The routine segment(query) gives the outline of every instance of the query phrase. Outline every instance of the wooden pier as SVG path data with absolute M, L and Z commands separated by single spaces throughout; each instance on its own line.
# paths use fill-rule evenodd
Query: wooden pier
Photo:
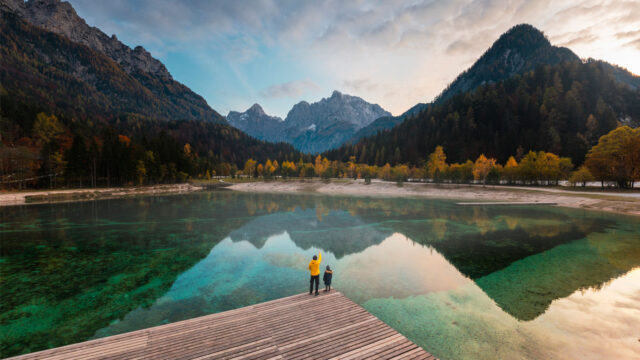
M 314 296 L 305 293 L 224 312 L 141 330 L 19 356 L 12 359 L 48 359 L 52 360 L 73 359 L 269 359 L 433 359 L 435 358 L 337 291 Z

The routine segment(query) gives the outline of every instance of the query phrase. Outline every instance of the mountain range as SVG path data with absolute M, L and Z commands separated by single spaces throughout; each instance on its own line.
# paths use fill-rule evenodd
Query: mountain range
M 183 171 L 188 174 L 226 161 L 241 166 L 249 157 L 263 162 L 266 158 L 297 160 L 304 154 L 325 153 L 331 158 L 344 160 L 355 155 L 358 161 L 378 164 L 403 162 L 417 164 L 437 145 L 446 145 L 452 161 L 477 156 L 481 151 L 502 159 L 518 149 L 544 149 L 570 156 L 580 162 L 586 151 L 598 137 L 618 124 L 637 126 L 640 115 L 638 93 L 640 78 L 617 66 L 595 60 L 581 61 L 570 49 L 552 46 L 542 32 L 529 25 L 517 25 L 505 33 L 467 70 L 462 73 L 430 103 L 419 103 L 399 116 L 393 116 L 376 104 L 371 104 L 360 98 L 335 91 L 330 96 L 313 103 L 302 101 L 292 107 L 285 119 L 267 115 L 259 104 L 255 104 L 244 112 L 230 112 L 225 118 L 209 107 L 204 99 L 173 78 L 164 65 L 140 46 L 133 49 L 85 22 L 68 2 L 57 0 L 0 0 L 0 96 L 2 100 L 0 123 L 3 141 L 33 143 L 25 140 L 33 136 L 34 119 L 39 112 L 58 115 L 69 133 L 84 139 L 98 138 L 105 129 L 137 138 L 143 148 L 151 142 L 147 137 L 171 135 L 181 145 L 173 144 L 174 148 L 189 145 L 198 156 Z M 71 139 L 58 145 L 61 151 L 68 149 Z M 586 124 L 590 114 L 596 120 Z M 106 128 L 93 128 L 100 123 Z M 136 149 L 138 159 L 143 152 Z
M 262 112 L 255 112 L 250 109 L 243 113 L 232 112 L 226 117 L 230 124 L 259 139 L 275 142 L 281 141 L 293 144 L 298 149 L 305 152 L 315 153 L 336 148 L 346 143 L 356 144 L 360 139 L 375 135 L 379 132 L 393 128 L 406 120 L 417 116 L 431 106 L 442 103 L 456 95 L 473 91 L 481 86 L 492 84 L 533 71 L 540 66 L 553 66 L 568 62 L 582 63 L 580 58 L 568 48 L 553 46 L 541 31 L 528 24 L 521 24 L 513 27 L 498 38 L 492 45 L 470 68 L 463 72 L 430 103 L 419 103 L 397 117 L 387 113 L 373 119 L 368 117 L 352 122 L 354 126 L 348 126 L 340 121 L 345 118 L 333 118 L 324 112 L 317 114 L 303 113 L 315 118 L 310 120 L 298 117 L 291 121 L 289 116 L 284 120 L 274 117 L 269 117 Z M 606 63 L 602 63 L 605 71 L 612 74 L 617 81 L 636 89 L 640 86 L 639 78 L 620 68 Z M 345 104 L 338 104 L 337 111 L 347 113 L 355 119 L 362 114 L 349 112 Z M 312 130 L 306 127 L 314 124 Z M 304 102 L 293 107 L 303 106 Z
M 286 142 L 291 144 L 300 151 L 307 153 L 318 153 L 338 147 L 353 136 L 357 131 L 367 126 L 380 117 L 391 116 L 391 114 L 376 104 L 371 104 L 358 97 L 349 95 L 334 91 L 331 96 L 314 103 L 303 101 L 293 106 L 284 120 L 280 118 L 267 115 L 259 105 L 255 104 L 243 113 L 232 111 L 227 115 L 227 121 L 233 126 L 259 139 L 274 142 Z

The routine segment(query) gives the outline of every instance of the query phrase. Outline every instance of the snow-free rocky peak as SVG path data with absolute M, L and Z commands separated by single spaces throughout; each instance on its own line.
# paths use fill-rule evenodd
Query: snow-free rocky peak
M 227 118 L 229 123 L 253 136 L 266 141 L 284 141 L 292 144 L 297 148 L 305 152 L 316 153 L 331 149 L 341 145 L 357 131 L 383 116 L 391 116 L 391 114 L 383 109 L 379 105 L 369 103 L 358 97 L 345 94 L 334 90 L 331 96 L 314 103 L 302 101 L 294 105 L 283 122 L 280 118 L 267 116 L 257 104 L 243 113 L 230 112 Z

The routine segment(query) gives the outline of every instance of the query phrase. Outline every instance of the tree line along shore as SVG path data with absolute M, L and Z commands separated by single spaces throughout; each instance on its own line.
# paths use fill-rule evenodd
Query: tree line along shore
M 300 155 L 297 161 L 285 158 L 281 162 L 267 158 L 262 162 L 250 158 L 240 167 L 226 161 L 210 167 L 210 162 L 191 150 L 189 143 L 183 146 L 165 134 L 137 145 L 126 135 L 112 133 L 103 140 L 97 139 L 68 138 L 56 116 L 40 113 L 37 117 L 34 127 L 35 139 L 29 139 L 31 146 L 14 147 L 0 146 L 0 186 L 4 189 L 22 189 L 149 185 L 185 182 L 191 180 L 208 180 L 214 177 L 239 177 L 259 179 L 288 178 L 338 178 L 363 179 L 367 182 L 374 178 L 400 182 L 419 179 L 429 179 L 434 182 L 527 185 L 556 185 L 562 180 L 568 180 L 574 186 L 594 181 L 615 185 L 620 188 L 633 188 L 634 182 L 640 180 L 640 128 L 634 129 L 627 126 L 618 127 L 600 138 L 597 144 L 590 149 L 583 164 L 576 169 L 570 158 L 543 151 L 522 152 L 521 148 L 502 165 L 496 159 L 480 154 L 476 159 L 458 163 L 448 163 L 444 147 L 439 146 L 418 165 L 386 163 L 382 166 L 358 163 L 353 155 L 347 162 L 332 161 L 323 156 Z

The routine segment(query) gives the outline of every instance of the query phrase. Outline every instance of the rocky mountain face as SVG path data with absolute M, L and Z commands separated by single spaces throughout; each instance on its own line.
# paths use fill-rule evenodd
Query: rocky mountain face
M 226 119 L 230 124 L 259 139 L 274 142 L 284 141 L 290 143 L 300 150 L 307 153 L 317 153 L 338 147 L 360 130 L 379 118 L 392 115 L 376 104 L 371 104 L 358 97 L 352 96 L 334 91 L 330 97 L 311 104 L 305 101 L 300 102 L 292 107 L 284 121 L 279 118 L 266 115 L 257 103 L 244 113 L 230 112 Z
M 58 0 L 0 0 L 0 8 L 3 18 L 3 25 L 9 26 L 3 46 L 14 43 L 20 51 L 31 54 L 38 63 L 56 65 L 56 72 L 62 72 L 84 84 L 62 89 L 68 91 L 88 86 L 83 95 L 89 96 L 91 92 L 98 91 L 99 102 L 104 104 L 109 111 L 134 112 L 154 118 L 224 122 L 224 118 L 208 106 L 204 99 L 184 85 L 174 80 L 164 65 L 141 46 L 132 49 L 118 40 L 115 35 L 109 37 L 99 29 L 88 25 L 75 11 L 69 3 Z M 23 60 L 9 48 L 5 48 L 8 57 L 3 70 L 20 74 L 36 72 L 42 81 L 33 85 L 45 86 L 44 82 L 58 82 L 62 79 L 52 79 L 63 75 L 44 71 Z M 67 41 L 52 38 L 48 33 L 58 34 Z
M 229 124 L 258 139 L 274 142 L 284 141 L 283 127 L 283 121 L 280 117 L 270 116 L 266 114 L 260 105 L 256 103 L 243 113 L 234 111 L 230 111 L 226 118 Z
M 16 12 L 22 15 L 25 20 L 34 25 L 66 37 L 72 41 L 85 45 L 108 56 L 121 66 L 129 75 L 135 71 L 139 71 L 163 78 L 172 79 L 171 75 L 160 61 L 154 58 L 141 45 L 132 49 L 118 40 L 116 35 L 108 36 L 98 28 L 90 26 L 76 13 L 70 3 L 57 0 L 32 0 L 25 2 L 21 0 L 7 0 L 12 4 L 7 6 L 14 8 Z

